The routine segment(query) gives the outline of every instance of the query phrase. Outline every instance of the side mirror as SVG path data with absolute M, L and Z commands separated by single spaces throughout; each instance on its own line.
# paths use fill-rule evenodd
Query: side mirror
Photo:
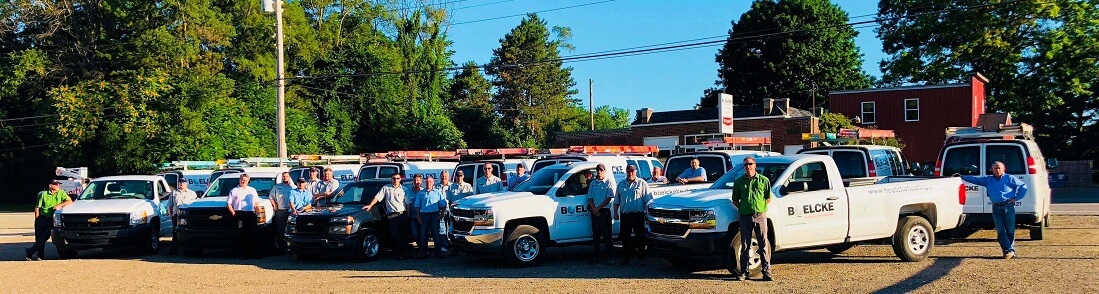
M 780 196 L 787 196 L 785 195 L 789 194 L 785 186 L 781 186 L 783 187 L 780 187 L 778 192 Z
M 1058 160 L 1055 158 L 1051 158 L 1046 160 L 1047 169 L 1053 169 L 1058 167 L 1059 165 Z
M 568 196 L 567 193 L 567 189 L 563 186 L 559 188 L 558 188 L 555 193 L 556 197 L 564 197 Z
M 206 192 L 203 191 L 196 191 L 196 198 L 202 198 L 204 197 L 204 193 Z

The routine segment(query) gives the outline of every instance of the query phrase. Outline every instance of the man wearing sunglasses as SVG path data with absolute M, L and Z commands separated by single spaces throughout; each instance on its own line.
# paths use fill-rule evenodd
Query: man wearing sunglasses
M 734 206 L 738 211 L 741 236 L 741 248 L 737 279 L 742 281 L 749 278 L 748 258 L 750 251 L 753 234 L 758 241 L 758 253 L 761 259 L 762 275 L 762 281 L 772 281 L 770 266 L 769 244 L 767 236 L 766 211 L 772 197 L 770 189 L 771 183 L 768 178 L 756 172 L 756 163 L 753 157 L 746 157 L 743 161 L 745 174 L 735 181 L 731 198 Z
M 384 210 L 381 213 L 386 217 L 390 235 L 396 245 L 397 250 L 394 255 L 399 259 L 403 259 L 412 254 L 412 247 L 408 241 L 408 225 L 410 222 L 410 218 L 407 212 L 406 204 L 409 199 L 405 199 L 409 192 L 401 183 L 402 177 L 401 173 L 393 173 L 391 176 L 392 183 L 387 185 L 382 188 L 369 204 L 363 207 L 364 210 L 369 210 L 380 201 L 382 201 Z
M 476 180 L 476 189 L 478 194 L 506 191 L 503 185 L 502 180 L 493 173 L 493 166 L 489 164 L 485 164 L 483 168 L 484 170 L 484 175 Z

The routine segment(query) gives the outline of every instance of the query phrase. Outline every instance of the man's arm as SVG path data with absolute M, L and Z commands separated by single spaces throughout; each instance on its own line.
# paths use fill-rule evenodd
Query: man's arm
M 984 177 L 976 176 L 968 176 L 964 175 L 960 177 L 963 181 L 968 183 L 984 187 L 985 186 L 987 186 L 986 182 Z
M 772 191 L 770 188 L 771 186 L 769 179 L 765 178 L 764 179 L 764 186 L 765 192 L 764 190 L 764 195 L 766 202 L 767 205 L 771 205 L 770 204 L 773 198 Z
M 43 197 L 45 192 L 41 192 L 37 195 L 39 196 L 35 207 L 35 218 L 38 218 L 41 214 L 41 209 L 44 205 L 44 201 Z
M 228 198 L 227 196 L 226 204 L 231 216 L 235 216 L 235 211 L 233 207 L 232 206 L 232 201 L 234 201 L 234 195 L 235 189 L 230 191 Z
M 278 207 L 277 199 L 282 195 L 280 194 L 278 185 L 276 185 L 270 190 L 269 195 L 270 195 L 269 200 L 274 211 L 275 210 L 279 210 L 279 205 Z M 286 196 L 281 196 L 284 197 Z
M 736 182 L 734 182 L 734 185 L 731 198 L 734 208 L 739 209 L 741 196 L 737 187 L 738 186 Z
M 373 198 L 370 203 L 363 207 L 364 210 L 370 210 L 373 206 L 379 202 L 379 199 L 383 198 L 385 189 L 384 188 L 380 190 L 379 191 Z

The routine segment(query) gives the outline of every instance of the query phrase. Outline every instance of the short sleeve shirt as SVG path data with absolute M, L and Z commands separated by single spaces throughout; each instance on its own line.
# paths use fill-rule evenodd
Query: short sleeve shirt
M 45 191 L 39 193 L 39 198 L 36 206 L 39 210 L 40 214 L 46 216 L 52 216 L 56 210 L 53 207 L 62 203 L 69 198 L 68 194 L 65 191 L 59 190 L 55 192 Z
M 590 186 L 588 196 L 596 206 L 602 204 L 605 200 L 614 198 L 615 189 L 616 188 L 612 186 L 612 182 L 609 178 L 605 178 L 601 180 L 597 178 L 594 178 Z
M 631 183 L 628 179 L 619 183 L 616 192 L 616 196 L 613 201 L 616 204 L 620 205 L 619 210 L 620 213 L 643 213 L 647 203 L 652 200 L 652 195 L 648 190 L 648 183 L 642 179 L 637 179 Z
M 734 182 L 732 201 L 738 205 L 739 209 L 739 214 L 748 215 L 767 212 L 767 199 L 771 198 L 770 183 L 769 179 L 763 175 L 757 174 L 754 178 L 750 178 L 746 175 L 743 175 Z
M 701 167 L 700 167 L 696 169 L 690 168 L 688 168 L 681 173 L 679 177 L 682 178 L 686 178 L 703 177 L 703 181 L 708 181 L 705 168 Z
M 381 189 L 376 197 L 381 197 L 379 201 L 383 202 L 386 209 L 386 213 L 397 213 L 406 211 L 405 202 L 406 204 L 406 189 L 402 186 L 395 186 L 392 184 L 388 184 Z
M 490 178 L 484 177 L 479 178 L 476 180 L 477 186 L 477 193 L 488 193 L 504 191 L 504 188 L 501 179 L 494 176 Z
M 260 200 L 258 192 L 250 186 L 240 187 L 239 186 L 231 190 L 227 199 L 227 203 L 232 206 L 235 211 L 255 211 L 254 204 Z

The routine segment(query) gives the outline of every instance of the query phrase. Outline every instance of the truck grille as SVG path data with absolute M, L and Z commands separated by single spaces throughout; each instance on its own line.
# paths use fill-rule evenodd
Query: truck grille
M 649 222 L 649 226 L 650 232 L 656 234 L 674 236 L 684 236 L 687 232 L 689 230 L 689 226 L 685 224 L 664 224 L 656 222 Z
M 62 227 L 67 228 L 90 229 L 122 229 L 128 227 L 130 216 L 127 214 L 61 214 L 61 221 Z
M 456 232 L 462 232 L 467 233 L 471 231 L 473 227 L 473 222 L 463 221 L 454 221 L 452 224 L 452 230 Z
M 476 211 L 472 210 L 460 209 L 452 209 L 451 211 L 451 215 L 453 216 L 467 218 L 472 218 L 476 215 Z
M 186 217 L 187 221 L 187 226 L 193 228 L 228 228 L 235 229 L 237 228 L 237 224 L 235 220 L 229 213 L 228 209 L 224 208 L 218 209 L 189 209 Z
M 689 220 L 690 218 L 690 212 L 687 210 L 673 210 L 652 208 L 649 211 L 649 216 L 653 217 L 670 219 Z
M 326 234 L 328 225 L 328 217 L 310 216 L 299 215 L 296 221 L 294 234 Z

